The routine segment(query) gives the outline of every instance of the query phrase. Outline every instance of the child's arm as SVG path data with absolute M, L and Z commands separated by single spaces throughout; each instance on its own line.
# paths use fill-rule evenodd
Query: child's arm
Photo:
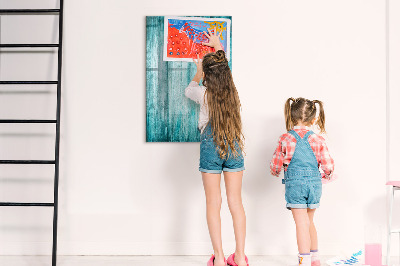
M 205 88 L 199 85 L 203 75 L 202 67 L 202 63 L 198 55 L 197 63 L 196 60 L 193 60 L 196 65 L 197 69 L 197 71 L 194 77 L 185 90 L 185 96 L 199 104 L 200 104 L 201 100 L 204 98 Z
M 194 81 L 194 80 L 190 82 L 188 86 L 185 90 L 185 96 L 190 99 L 199 104 L 200 104 L 203 99 L 204 99 L 205 89 L 204 87 L 199 85 L 196 81 Z
M 209 38 L 209 42 L 208 43 L 204 43 L 204 42 L 201 44 L 212 47 L 216 50 L 214 51 L 223 50 L 220 41 L 220 36 L 222 33 L 222 29 L 217 35 L 217 30 L 215 27 L 215 29 L 213 32 L 209 29 L 207 29 L 208 33 L 206 32 L 203 33 Z
M 193 79 L 191 80 L 197 83 L 201 83 L 200 82 L 203 76 L 202 64 L 202 60 L 199 57 L 199 55 L 197 55 L 197 62 L 194 58 L 193 60 L 196 66 L 197 70 L 197 71 Z
M 286 152 L 286 148 L 285 145 L 282 144 L 282 136 L 281 136 L 278 142 L 278 146 L 275 151 L 273 155 L 273 157 L 270 164 L 270 170 L 271 174 L 278 177 L 282 169 L 283 164 Z
M 327 145 L 326 145 L 325 141 L 321 136 L 322 142 L 320 146 L 320 154 L 321 156 L 320 161 L 320 165 L 323 172 L 323 174 L 322 178 L 329 179 L 332 177 L 334 169 L 334 161 L 332 157 L 330 156 Z

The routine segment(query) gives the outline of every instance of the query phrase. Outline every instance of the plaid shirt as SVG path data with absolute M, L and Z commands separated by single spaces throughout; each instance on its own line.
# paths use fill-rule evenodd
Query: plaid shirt
M 279 137 L 278 146 L 273 155 L 270 165 L 271 174 L 275 176 L 279 176 L 283 165 L 285 172 L 293 156 L 297 142 L 295 137 L 291 133 L 286 133 Z M 318 165 L 322 171 L 322 178 L 330 179 L 332 176 L 334 168 L 334 162 L 329 153 L 325 141 L 323 137 L 316 134 L 311 134 L 308 139 L 310 145 L 315 155 L 318 162 Z M 301 137 L 305 137 L 304 136 L 310 129 L 309 127 L 301 126 L 296 126 L 292 129 Z

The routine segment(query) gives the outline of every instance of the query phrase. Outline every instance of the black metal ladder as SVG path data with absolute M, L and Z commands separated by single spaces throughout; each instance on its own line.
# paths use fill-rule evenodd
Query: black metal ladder
M 57 258 L 57 231 L 58 209 L 58 196 L 59 174 L 59 159 L 60 137 L 60 121 L 61 99 L 61 75 L 62 65 L 63 15 L 63 0 L 60 0 L 59 9 L 0 9 L 0 15 L 10 15 L 14 14 L 23 15 L 35 15 L 54 14 L 59 16 L 58 35 L 59 40 L 57 44 L 0 44 L 0 48 L 24 48 L 28 47 L 33 48 L 40 48 L 49 47 L 58 48 L 58 63 L 57 80 L 53 81 L 0 81 L 0 85 L 5 84 L 53 84 L 57 86 L 57 97 L 56 120 L 25 119 L 0 119 L 0 123 L 27 123 L 25 124 L 37 123 L 56 124 L 55 148 L 54 153 L 55 155 L 54 160 L 0 160 L 0 164 L 54 164 L 54 195 L 53 202 L 38 202 L 34 203 L 16 202 L 0 202 L 0 206 L 48 207 L 53 207 L 53 222 L 52 257 L 52 266 L 56 266 Z

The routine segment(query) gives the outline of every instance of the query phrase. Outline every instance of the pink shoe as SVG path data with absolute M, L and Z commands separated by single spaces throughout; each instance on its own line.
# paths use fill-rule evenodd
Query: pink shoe
M 311 266 L 321 266 L 320 260 L 315 260 L 317 261 L 312 261 Z
M 230 255 L 227 260 L 227 265 L 232 266 L 238 266 L 235 262 L 235 260 L 234 262 L 235 253 L 234 253 Z M 245 260 L 247 264 L 247 266 L 249 266 L 248 260 L 247 256 L 245 256 Z
M 213 253 L 210 259 L 207 263 L 207 266 L 214 266 L 215 255 Z M 224 261 L 226 266 L 227 264 L 227 262 L 224 256 Z

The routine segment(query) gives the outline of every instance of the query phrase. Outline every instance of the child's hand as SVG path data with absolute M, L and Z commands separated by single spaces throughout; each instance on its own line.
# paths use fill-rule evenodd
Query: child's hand
M 333 174 L 329 177 L 328 178 L 324 175 L 323 177 L 322 175 L 322 184 L 326 184 L 331 182 L 337 179 L 338 177 L 335 173 Z
M 215 28 L 213 32 L 209 29 L 207 29 L 208 33 L 209 33 L 208 35 L 207 32 L 204 32 L 204 34 L 208 37 L 209 41 L 208 43 L 204 43 L 204 42 L 201 44 L 212 47 L 217 51 L 219 50 L 223 50 L 221 45 L 220 42 L 220 35 L 222 34 L 222 30 L 218 33 L 217 29 Z
M 271 175 L 278 177 L 280 176 L 275 172 L 271 170 L 270 171 Z

